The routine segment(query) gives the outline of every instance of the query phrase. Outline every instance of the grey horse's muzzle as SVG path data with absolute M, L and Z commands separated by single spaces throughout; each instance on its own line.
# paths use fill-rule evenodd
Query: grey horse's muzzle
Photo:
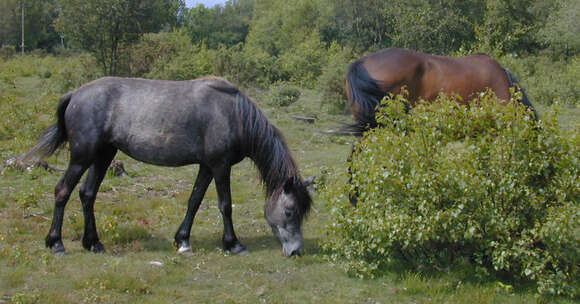
M 275 235 L 278 239 L 282 245 L 282 250 L 285 256 L 289 257 L 294 256 L 299 256 L 303 254 L 303 240 L 302 235 L 300 231 L 292 232 L 284 228 L 273 226 L 272 229 Z

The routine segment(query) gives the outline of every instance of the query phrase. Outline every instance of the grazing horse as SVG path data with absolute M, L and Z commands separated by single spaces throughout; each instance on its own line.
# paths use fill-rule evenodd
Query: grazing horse
M 508 70 L 501 67 L 499 63 L 489 56 L 484 54 L 477 54 L 461 58 L 457 58 L 433 55 L 399 48 L 389 48 L 368 55 L 357 60 L 349 66 L 346 83 L 346 89 L 355 123 L 344 130 L 359 136 L 365 131 L 378 126 L 375 117 L 375 111 L 382 98 L 389 94 L 399 94 L 408 89 L 408 109 L 418 103 L 424 101 L 433 101 L 442 93 L 455 97 L 458 103 L 467 104 L 479 93 L 488 89 L 492 90 L 503 103 L 508 103 L 510 99 L 510 87 L 518 85 L 518 81 Z M 521 102 L 537 116 L 523 89 Z
M 199 163 L 199 171 L 190 197 L 186 214 L 174 238 L 180 254 L 191 250 L 189 239 L 194 218 L 210 182 L 215 179 L 220 211 L 224 222 L 223 249 L 236 254 L 247 253 L 247 249 L 237 238 L 233 227 L 230 182 L 231 167 L 246 157 L 251 158 L 257 166 L 266 189 L 265 217 L 282 246 L 285 256 L 302 254 L 303 240 L 300 226 L 311 205 L 309 193 L 280 131 L 270 123 L 254 103 L 229 82 L 219 78 L 211 77 L 187 81 L 169 81 L 105 77 L 86 84 L 62 97 L 57 109 L 57 123 L 47 128 L 37 143 L 24 158 L 49 156 L 68 140 L 70 156 L 68 168 L 55 188 L 55 205 L 52 224 L 45 243 L 55 253 L 64 253 L 61 232 L 65 205 L 84 172 L 88 170 L 88 174 L 80 189 L 85 224 L 82 245 L 87 251 L 102 252 L 104 248 L 97 234 L 93 207 L 98 189 L 115 154 L 120 150 L 136 160 L 151 164 L 173 167 Z
M 494 92 L 504 105 L 510 101 L 510 88 L 519 84 L 515 76 L 488 55 L 480 54 L 459 58 L 432 55 L 405 49 L 395 48 L 389 48 L 370 54 L 355 61 L 349 66 L 346 83 L 346 90 L 355 123 L 344 127 L 343 131 L 360 137 L 365 131 L 378 126 L 375 117 L 376 108 L 387 94 L 400 94 L 408 91 L 407 101 L 411 104 L 406 104 L 407 110 L 419 103 L 425 101 L 433 101 L 442 93 L 455 97 L 458 103 L 467 104 L 480 93 L 488 89 Z M 523 90 L 521 103 L 533 112 L 534 118 L 538 116 Z M 356 206 L 357 190 L 350 194 L 350 202 Z M 353 147 L 349 159 L 351 158 L 355 148 Z

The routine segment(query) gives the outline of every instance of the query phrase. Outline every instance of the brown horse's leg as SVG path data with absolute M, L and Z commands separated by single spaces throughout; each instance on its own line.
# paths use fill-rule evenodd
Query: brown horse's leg
M 196 214 L 208 187 L 212 179 L 212 173 L 208 166 L 201 164 L 199 170 L 194 186 L 194 187 L 189 199 L 187 212 L 185 217 L 174 237 L 176 246 L 179 246 L 178 253 L 185 253 L 190 251 L 191 247 L 189 242 L 192 225 Z
M 79 194 L 82 203 L 84 218 L 84 232 L 82 241 L 83 247 L 87 250 L 94 252 L 103 252 L 104 248 L 98 237 L 94 214 L 94 204 L 98 190 L 107 171 L 109 166 L 117 151 L 116 149 L 112 147 L 101 151 L 91 167 L 85 180 L 80 189 Z
M 248 252 L 246 248 L 237 238 L 234 231 L 232 218 L 231 217 L 232 213 L 230 181 L 231 167 L 229 166 L 223 166 L 220 168 L 214 168 L 213 173 L 215 179 L 218 196 L 218 204 L 224 223 L 224 232 L 222 240 L 224 250 L 229 251 L 235 254 L 247 254 Z
M 52 248 L 53 253 L 64 254 L 65 250 L 62 240 L 61 232 L 64 214 L 64 210 L 72 191 L 79 181 L 82 175 L 86 170 L 88 166 L 83 164 L 76 163 L 71 159 L 69 166 L 61 179 L 55 188 L 55 205 L 52 223 L 48 234 L 45 240 L 46 247 Z

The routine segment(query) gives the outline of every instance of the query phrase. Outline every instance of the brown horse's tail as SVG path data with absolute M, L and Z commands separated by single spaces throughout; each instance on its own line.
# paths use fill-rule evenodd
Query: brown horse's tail
M 534 117 L 537 121 L 539 119 L 538 115 L 534 108 L 525 91 L 521 86 L 517 78 L 506 68 L 504 68 L 506 74 L 509 82 L 510 87 L 518 87 L 522 94 L 522 99 L 519 101 L 526 106 L 526 108 L 532 111 L 534 115 Z
M 61 97 L 57 110 L 57 122 L 46 129 L 34 147 L 22 157 L 22 161 L 28 161 L 34 158 L 44 158 L 51 155 L 67 141 L 66 128 L 65 130 L 64 114 L 72 96 L 72 92 L 70 92 Z
M 349 66 L 346 83 L 351 110 L 355 120 L 355 124 L 345 126 L 341 131 L 350 133 L 356 136 L 360 136 L 366 131 L 377 126 L 375 115 L 376 108 L 386 93 L 380 88 L 374 79 L 370 75 L 361 60 L 357 60 Z

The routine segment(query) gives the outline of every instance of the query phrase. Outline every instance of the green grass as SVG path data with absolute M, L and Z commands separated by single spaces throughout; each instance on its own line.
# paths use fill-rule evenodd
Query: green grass
M 52 215 L 54 186 L 60 177 L 60 173 L 49 173 L 40 169 L 24 172 L 8 169 L 0 179 L 0 302 L 29 303 L 112 303 L 357 303 L 532 303 L 547 300 L 537 297 L 531 289 L 516 290 L 508 284 L 495 281 L 479 282 L 469 279 L 469 274 L 452 272 L 430 275 L 403 272 L 395 272 L 374 280 L 360 280 L 349 276 L 338 267 L 326 261 L 319 245 L 325 234 L 330 206 L 315 195 L 315 208 L 303 226 L 306 254 L 298 258 L 285 258 L 263 217 L 264 196 L 257 172 L 249 159 L 234 167 L 232 174 L 233 218 L 238 237 L 252 253 L 247 256 L 231 256 L 221 250 L 222 221 L 213 184 L 208 191 L 194 223 L 191 242 L 194 252 L 188 256 L 178 256 L 172 244 L 173 236 L 185 213 L 187 200 L 197 171 L 197 165 L 171 169 L 143 164 L 120 154 L 117 158 L 123 161 L 130 177 L 107 176 L 99 193 L 95 207 L 98 231 L 107 250 L 106 254 L 93 254 L 83 250 L 81 244 L 83 218 L 77 191 L 72 196 L 66 209 L 63 230 L 63 239 L 68 255 L 54 256 L 45 248 L 43 239 L 49 228 Z M 318 92 L 306 90 L 297 102 L 286 108 L 274 109 L 257 100 L 270 120 L 282 130 L 304 176 L 327 174 L 342 175 L 353 138 L 331 138 L 319 132 L 337 125 L 337 121 L 350 122 L 350 117 L 328 115 L 322 107 Z M 39 108 L 18 108 L 32 120 L 21 122 L 14 120 L 24 137 L 0 136 L 0 153 L 2 160 L 31 148 L 39 124 L 46 126 L 52 117 L 57 99 L 45 100 L 39 98 L 47 89 L 33 72 L 28 71 L 14 80 L 16 88 L 0 80 L 0 110 L 10 110 L 9 100 L 17 100 L 21 104 L 40 104 Z M 48 161 L 57 168 L 65 168 L 68 155 L 63 152 Z M 314 116 L 318 119 L 313 125 L 292 121 L 292 115 Z M 578 109 L 572 109 L 571 123 L 578 114 Z M 547 301 L 566 302 L 562 298 Z

